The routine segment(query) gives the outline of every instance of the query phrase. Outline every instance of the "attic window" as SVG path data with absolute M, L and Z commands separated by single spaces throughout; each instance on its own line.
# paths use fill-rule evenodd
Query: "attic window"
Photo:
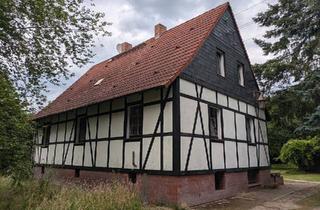
M 102 84 L 100 83 L 105 79 L 103 78 L 99 79 L 94 85 L 95 86 Z

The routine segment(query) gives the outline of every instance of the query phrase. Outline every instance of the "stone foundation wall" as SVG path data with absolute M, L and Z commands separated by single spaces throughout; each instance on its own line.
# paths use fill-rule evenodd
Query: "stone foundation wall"
M 126 173 L 100 172 L 96 171 L 80 170 L 79 177 L 75 177 L 76 174 L 75 169 L 62 169 L 46 168 L 43 175 L 42 172 L 41 167 L 36 167 L 34 170 L 35 177 L 39 178 L 45 175 L 56 181 L 65 181 L 95 183 L 119 181 L 131 187 L 133 186 L 140 194 L 143 200 L 153 203 L 166 203 L 181 204 L 196 205 L 233 196 L 237 194 L 248 190 L 248 180 L 246 171 L 240 172 L 226 172 L 224 175 L 224 181 L 223 188 L 218 190 L 215 187 L 215 174 L 196 175 L 174 176 L 157 175 L 137 174 L 136 177 L 136 183 L 133 184 Z M 258 174 L 258 181 L 260 185 L 265 186 L 271 184 L 270 170 L 260 170 Z

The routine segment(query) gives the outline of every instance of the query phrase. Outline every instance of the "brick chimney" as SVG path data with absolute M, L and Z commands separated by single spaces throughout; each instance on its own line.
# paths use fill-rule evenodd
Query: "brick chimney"
M 121 53 L 125 52 L 131 49 L 132 48 L 132 44 L 131 44 L 127 42 L 122 42 L 124 43 L 117 44 L 117 45 L 116 47 L 118 52 Z
M 165 26 L 160 23 L 156 25 L 155 24 L 154 30 L 155 34 L 155 38 L 159 38 L 163 32 L 164 33 L 167 29 L 166 26 Z

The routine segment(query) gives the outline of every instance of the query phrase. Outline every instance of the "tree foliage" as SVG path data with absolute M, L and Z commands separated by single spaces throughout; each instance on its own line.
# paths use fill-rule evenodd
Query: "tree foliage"
M 7 78 L 7 77 L 0 73 L 0 135 L 0 174 L 11 175 L 15 181 L 18 181 L 29 176 L 31 172 L 32 164 L 31 158 L 32 152 L 32 124 L 30 123 L 29 116 L 20 102 L 19 97 L 11 83 Z
M 262 49 L 266 55 L 272 55 L 273 58 L 262 64 L 258 64 L 254 66 L 255 71 L 260 87 L 269 97 L 269 105 L 268 105 L 271 121 L 268 125 L 269 129 L 271 153 L 274 158 L 278 156 L 282 145 L 289 139 L 296 138 L 303 138 L 309 135 L 315 135 L 319 134 L 319 129 L 320 79 L 320 5 L 318 0 L 279 0 L 276 4 L 270 5 L 266 11 L 258 14 L 253 20 L 260 25 L 268 28 L 262 39 L 256 39 L 255 41 Z
M 0 7 L 0 70 L 2 74 L 6 75 L 18 92 L 20 97 L 24 102 L 35 103 L 41 106 L 45 98 L 44 93 L 48 84 L 60 85 L 62 78 L 67 79 L 73 74 L 68 70 L 74 65 L 80 67 L 88 62 L 94 54 L 91 48 L 95 45 L 95 35 L 111 35 L 105 28 L 109 23 L 103 21 L 104 14 L 93 11 L 91 7 L 85 4 L 83 0 L 59 0 L 55 1 L 43 0 L 1 0 Z
M 303 170 L 309 170 L 316 171 L 320 170 L 320 139 L 316 137 L 312 138 L 304 139 L 303 140 L 299 139 L 294 139 L 290 140 L 285 144 L 283 146 L 280 153 L 280 158 L 283 162 L 295 165 L 296 166 L 300 169 Z

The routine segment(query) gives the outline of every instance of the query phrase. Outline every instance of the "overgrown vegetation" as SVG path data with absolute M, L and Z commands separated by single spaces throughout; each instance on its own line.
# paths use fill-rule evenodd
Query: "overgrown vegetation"
M 281 147 L 290 139 L 302 139 L 319 135 L 320 133 L 320 27 L 319 23 L 320 15 L 320 3 L 316 0 L 280 0 L 271 6 L 264 12 L 258 14 L 253 20 L 261 26 L 269 28 L 264 35 L 264 39 L 258 40 L 254 40 L 262 49 L 266 55 L 271 55 L 274 57 L 263 64 L 254 65 L 255 72 L 259 85 L 264 93 L 268 96 L 268 109 L 271 120 L 268 125 L 270 147 L 271 151 L 271 159 L 276 160 L 279 155 Z
M 45 179 L 41 180 L 31 180 L 25 181 L 18 186 L 12 187 L 12 180 L 7 177 L 0 177 L 0 209 L 13 209 L 17 210 L 21 209 L 26 210 L 30 209 L 47 210 L 57 210 L 55 209 L 68 210 L 78 209 L 87 210 L 98 209 L 109 210 L 135 210 L 142 209 L 143 205 L 137 194 L 133 191 L 119 183 L 107 184 L 101 184 L 95 187 L 68 185 L 56 185 Z

